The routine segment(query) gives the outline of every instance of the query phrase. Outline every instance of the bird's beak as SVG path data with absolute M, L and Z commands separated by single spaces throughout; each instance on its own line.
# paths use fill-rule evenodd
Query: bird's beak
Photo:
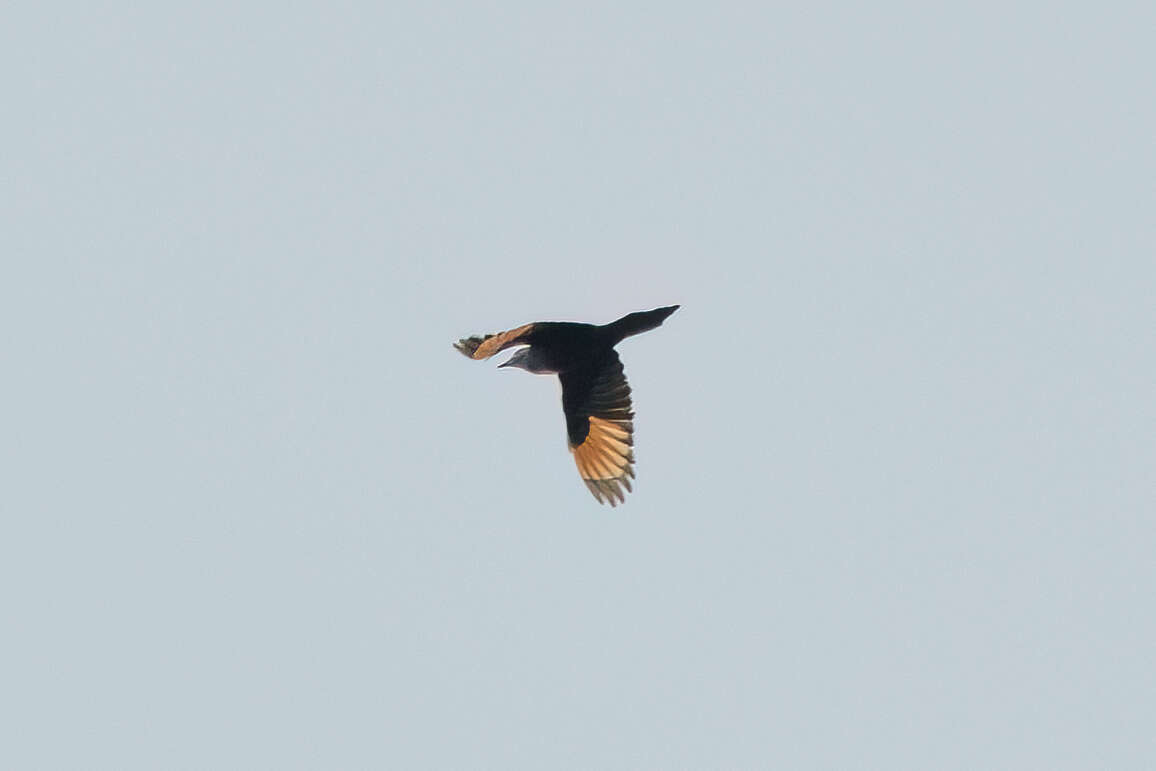
M 506 367 L 510 365 L 510 360 L 508 360 L 504 362 L 500 364 L 499 364 L 497 368 L 502 368 Z

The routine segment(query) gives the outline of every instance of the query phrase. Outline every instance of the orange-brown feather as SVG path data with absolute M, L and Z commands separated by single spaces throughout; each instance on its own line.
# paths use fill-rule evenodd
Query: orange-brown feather
M 623 420 L 617 421 L 590 415 L 588 432 L 582 443 L 571 448 L 580 475 L 599 502 L 609 502 L 613 505 L 626 500 L 622 487 L 629 491 L 633 491 L 629 480 L 633 477 L 632 422 Z
M 532 322 L 507 331 L 489 335 L 464 338 L 453 344 L 455 348 L 468 357 L 477 360 L 486 359 L 511 346 L 521 343 L 534 327 Z

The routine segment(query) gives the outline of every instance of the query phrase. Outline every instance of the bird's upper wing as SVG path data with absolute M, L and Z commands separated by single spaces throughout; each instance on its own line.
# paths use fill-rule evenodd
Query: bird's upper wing
M 633 477 L 633 417 L 630 387 L 626 380 L 621 362 L 616 352 L 611 350 L 594 364 L 561 373 L 563 407 L 567 423 L 569 445 L 581 476 L 599 503 L 609 501 L 612 506 L 625 500 L 623 489 L 632 490 L 630 481 Z
M 511 346 L 525 342 L 524 338 L 529 334 L 534 326 L 532 322 L 507 331 L 483 336 L 473 336 L 459 340 L 454 346 L 457 350 L 467 357 L 477 360 L 486 359 Z

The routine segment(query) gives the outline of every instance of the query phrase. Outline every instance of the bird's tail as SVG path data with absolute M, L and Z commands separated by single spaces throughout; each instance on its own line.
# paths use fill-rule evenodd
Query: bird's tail
M 629 314 L 610 324 L 606 325 L 605 329 L 611 336 L 615 344 L 628 336 L 636 335 L 658 327 L 663 323 L 666 318 L 679 309 L 680 305 L 673 305 L 648 311 L 637 312 Z

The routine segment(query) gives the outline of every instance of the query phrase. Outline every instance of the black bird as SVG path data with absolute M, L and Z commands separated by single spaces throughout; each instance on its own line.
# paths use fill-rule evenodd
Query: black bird
M 633 463 L 633 417 L 630 387 L 625 379 L 623 366 L 614 347 L 625 338 L 656 328 L 680 306 L 673 305 L 649 311 L 632 313 L 607 325 L 564 322 L 533 322 L 501 333 L 464 338 L 454 345 L 463 355 L 476 360 L 486 359 L 509 347 L 526 345 L 499 367 L 519 367 L 536 374 L 558 374 L 562 387 L 562 399 L 570 448 L 581 476 L 596 499 L 614 505 L 625 500 L 623 489 L 632 490 L 630 479 L 634 478 Z

